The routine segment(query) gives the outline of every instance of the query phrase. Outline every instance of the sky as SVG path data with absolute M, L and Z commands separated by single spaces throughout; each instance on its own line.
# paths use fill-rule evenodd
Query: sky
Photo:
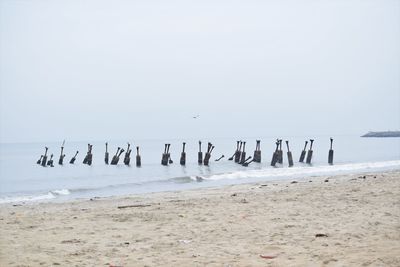
M 35 142 L 65 140 L 90 140 L 217 137 L 363 134 L 371 130 L 400 130 L 400 1 L 365 0 L 321 1 L 312 0 L 296 1 L 174 0 L 168 1 L 108 0 L 0 0 L 0 142 Z

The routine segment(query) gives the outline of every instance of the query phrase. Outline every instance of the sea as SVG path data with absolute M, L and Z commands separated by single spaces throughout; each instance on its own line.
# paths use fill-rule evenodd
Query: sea
M 352 135 L 333 136 L 334 164 L 328 165 L 328 153 L 330 146 L 329 136 L 282 136 L 283 141 L 288 140 L 294 161 L 294 167 L 288 167 L 287 148 L 283 142 L 283 164 L 277 164 L 274 168 L 270 164 L 275 147 L 276 137 L 241 137 L 241 141 L 246 141 L 246 156 L 253 156 L 257 138 L 261 141 L 262 163 L 251 163 L 247 168 L 227 159 L 235 153 L 237 138 L 224 138 L 202 139 L 202 150 L 205 155 L 207 143 L 211 142 L 215 147 L 213 151 L 209 166 L 197 165 L 198 139 L 172 140 L 114 140 L 73 142 L 65 140 L 64 151 L 66 155 L 63 166 L 58 164 L 62 142 L 34 143 L 0 143 L 0 204 L 9 203 L 53 202 L 95 198 L 168 191 L 176 191 L 208 187 L 216 187 L 235 184 L 297 179 L 323 175 L 332 175 L 400 170 L 400 138 L 364 138 Z M 106 165 L 104 161 L 105 141 L 109 144 L 110 161 L 119 146 L 126 149 L 128 141 L 133 147 L 130 167 L 123 164 L 123 153 L 118 165 Z M 305 140 L 314 139 L 312 165 L 298 162 Z M 36 163 L 44 151 L 45 146 L 49 147 L 49 155 L 54 153 L 54 167 L 42 167 Z M 160 165 L 165 142 L 171 144 L 170 152 L 173 163 L 167 166 Z M 82 163 L 87 150 L 87 143 L 93 144 L 93 164 L 89 166 Z M 182 146 L 182 142 L 186 142 L 186 165 L 182 167 L 179 163 Z M 136 146 L 140 147 L 142 167 L 135 167 Z M 79 151 L 75 164 L 68 163 L 77 150 Z M 225 157 L 219 161 L 214 161 L 222 155 Z

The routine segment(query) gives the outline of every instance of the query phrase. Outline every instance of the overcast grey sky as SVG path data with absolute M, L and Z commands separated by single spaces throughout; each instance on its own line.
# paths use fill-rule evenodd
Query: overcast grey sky
M 132 138 L 172 138 L 274 135 L 361 134 L 369 130 L 400 129 L 400 1 L 363 0 L 325 1 L 232 1 L 204 0 L 200 1 L 176 0 L 169 1 L 23 0 L 0 0 L 0 142 L 71 140 L 102 140 Z M 191 119 L 198 114 L 200 119 Z

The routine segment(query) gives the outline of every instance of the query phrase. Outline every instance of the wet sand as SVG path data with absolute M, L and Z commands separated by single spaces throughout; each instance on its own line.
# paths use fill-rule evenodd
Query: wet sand
M 0 205 L 0 266 L 298 266 L 400 266 L 400 171 L 384 173 L 315 177 L 287 181 L 227 186 L 225 187 L 149 194 L 125 197 L 84 200 L 62 203 L 34 203 L 15 206 L 11 204 Z

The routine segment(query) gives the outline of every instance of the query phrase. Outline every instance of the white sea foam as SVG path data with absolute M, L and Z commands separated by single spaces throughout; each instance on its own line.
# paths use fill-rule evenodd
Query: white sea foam
M 319 175 L 341 173 L 348 173 L 360 171 L 374 170 L 391 169 L 400 169 L 400 159 L 395 161 L 371 162 L 364 163 L 342 164 L 337 165 L 313 166 L 306 166 L 287 168 L 268 168 L 260 170 L 239 171 L 230 173 L 212 175 L 208 177 L 202 177 L 206 180 L 238 179 L 249 178 L 257 178 L 280 177 L 291 177 L 301 175 L 307 176 L 314 175 Z
M 72 193 L 67 189 L 62 189 L 60 190 L 54 190 L 50 192 L 54 194 L 57 195 L 68 195 Z
M 0 204 L 10 203 L 27 202 L 40 201 L 54 199 L 56 196 L 50 192 L 46 193 L 48 194 L 34 195 L 17 196 L 13 197 L 6 197 L 0 198 Z
M 63 195 L 68 195 L 72 193 L 67 189 L 61 189 L 59 190 L 54 190 L 44 194 L 28 195 L 12 196 L 8 196 L 1 198 L 0 199 L 0 204 L 10 203 L 27 202 L 42 201 L 47 200 L 54 199 L 58 196 Z

